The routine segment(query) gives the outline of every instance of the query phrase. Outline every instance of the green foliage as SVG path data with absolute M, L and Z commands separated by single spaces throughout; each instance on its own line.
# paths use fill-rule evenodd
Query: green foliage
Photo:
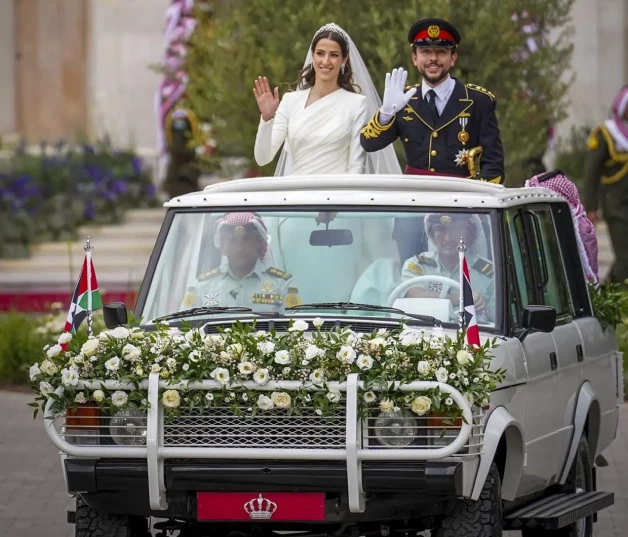
M 589 291 L 594 313 L 604 328 L 614 328 L 618 325 L 623 323 L 624 319 L 628 317 L 628 293 L 624 287 L 618 284 L 609 282 L 605 282 L 598 286 L 591 284 L 589 286 Z
M 574 0 L 418 0 L 392 5 L 378 0 L 362 0 L 359 4 L 338 0 L 303 1 L 299 0 L 267 0 L 261 3 L 238 0 L 223 2 L 214 0 L 211 12 L 197 11 L 199 26 L 190 41 L 187 68 L 190 79 L 186 102 L 202 120 L 211 122 L 219 145 L 217 156 L 234 155 L 251 158 L 259 116 L 252 90 L 255 77 L 262 75 L 284 92 L 288 89 L 287 83 L 295 82 L 314 32 L 322 25 L 333 20 L 351 34 L 381 95 L 383 91 L 385 73 L 397 65 L 410 69 L 410 84 L 420 79 L 411 61 L 409 45 L 406 38 L 410 25 L 421 16 L 432 16 L 450 19 L 460 30 L 463 37 L 453 74 L 463 81 L 478 84 L 489 89 L 498 98 L 498 114 L 505 148 L 508 185 L 520 185 L 530 174 L 530 160 L 545 153 L 549 126 L 565 117 L 565 95 L 568 85 L 564 75 L 569 66 L 572 47 L 569 43 L 569 12 Z M 545 34 L 552 30 L 553 41 L 542 45 L 536 53 L 514 60 L 524 47 L 527 38 L 511 18 L 513 13 L 525 11 L 533 15 Z M 272 173 L 274 163 L 262 171 Z

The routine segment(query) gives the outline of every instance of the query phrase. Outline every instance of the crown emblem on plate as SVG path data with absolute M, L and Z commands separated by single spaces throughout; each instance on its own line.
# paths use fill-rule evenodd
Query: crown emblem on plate
M 277 509 L 277 503 L 263 497 L 260 493 L 257 499 L 256 497 L 243 505 L 244 509 L 251 519 L 260 520 L 266 520 L 270 519 Z

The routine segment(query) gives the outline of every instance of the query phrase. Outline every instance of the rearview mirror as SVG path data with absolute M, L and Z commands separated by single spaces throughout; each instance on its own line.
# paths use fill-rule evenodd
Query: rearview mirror
M 548 333 L 552 332 L 554 330 L 556 323 L 556 311 L 553 307 L 536 305 L 532 305 L 524 308 L 522 318 L 522 326 L 524 332 L 519 339 L 522 340 L 532 331 Z
M 310 245 L 315 246 L 327 246 L 329 247 L 334 246 L 349 245 L 353 243 L 353 238 L 351 230 L 347 229 L 328 229 L 324 230 L 315 230 L 310 233 Z
M 127 323 L 128 319 L 127 310 L 125 304 L 121 302 L 113 302 L 103 306 L 103 315 L 105 324 L 108 329 L 113 329 Z

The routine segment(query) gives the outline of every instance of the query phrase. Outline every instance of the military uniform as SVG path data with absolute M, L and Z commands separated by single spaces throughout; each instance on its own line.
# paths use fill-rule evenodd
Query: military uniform
M 623 283 L 628 277 L 628 250 L 624 247 L 628 233 L 628 152 L 621 152 L 617 150 L 614 140 L 604 124 L 595 128 L 590 134 L 588 140 L 588 153 L 582 201 L 587 212 L 601 208 L 603 217 L 607 224 L 615 255 L 615 260 L 610 273 L 610 279 L 617 283 Z
M 429 251 L 415 256 L 405 261 L 402 270 L 402 280 L 406 281 L 419 276 L 439 275 L 459 282 L 459 265 L 451 272 L 440 262 L 438 252 Z M 468 251 L 465 256 L 469 267 L 472 288 L 484 296 L 487 302 L 489 312 L 495 311 L 495 299 L 494 292 L 495 286 L 493 265 L 489 260 Z M 417 286 L 429 291 L 441 292 L 444 285 L 439 282 L 428 282 L 426 283 L 417 283 Z M 479 318 L 486 317 L 485 311 Z M 489 313 L 488 318 L 493 317 Z
M 241 279 L 235 278 L 227 262 L 216 268 L 199 276 L 196 284 L 188 289 L 182 304 L 182 309 L 203 306 L 238 306 L 249 307 L 256 311 L 279 311 L 286 307 L 294 306 L 301 303 L 297 288 L 292 275 L 273 267 L 269 267 L 258 261 L 250 274 Z

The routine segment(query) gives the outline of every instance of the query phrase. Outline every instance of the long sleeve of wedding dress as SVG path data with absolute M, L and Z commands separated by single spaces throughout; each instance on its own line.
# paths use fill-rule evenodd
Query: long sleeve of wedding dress
M 260 121 L 254 147 L 254 156 L 256 161 L 259 166 L 263 166 L 271 162 L 286 139 L 288 134 L 288 126 L 290 111 L 290 99 L 288 93 L 282 99 L 273 119 L 265 122 L 260 115 Z

